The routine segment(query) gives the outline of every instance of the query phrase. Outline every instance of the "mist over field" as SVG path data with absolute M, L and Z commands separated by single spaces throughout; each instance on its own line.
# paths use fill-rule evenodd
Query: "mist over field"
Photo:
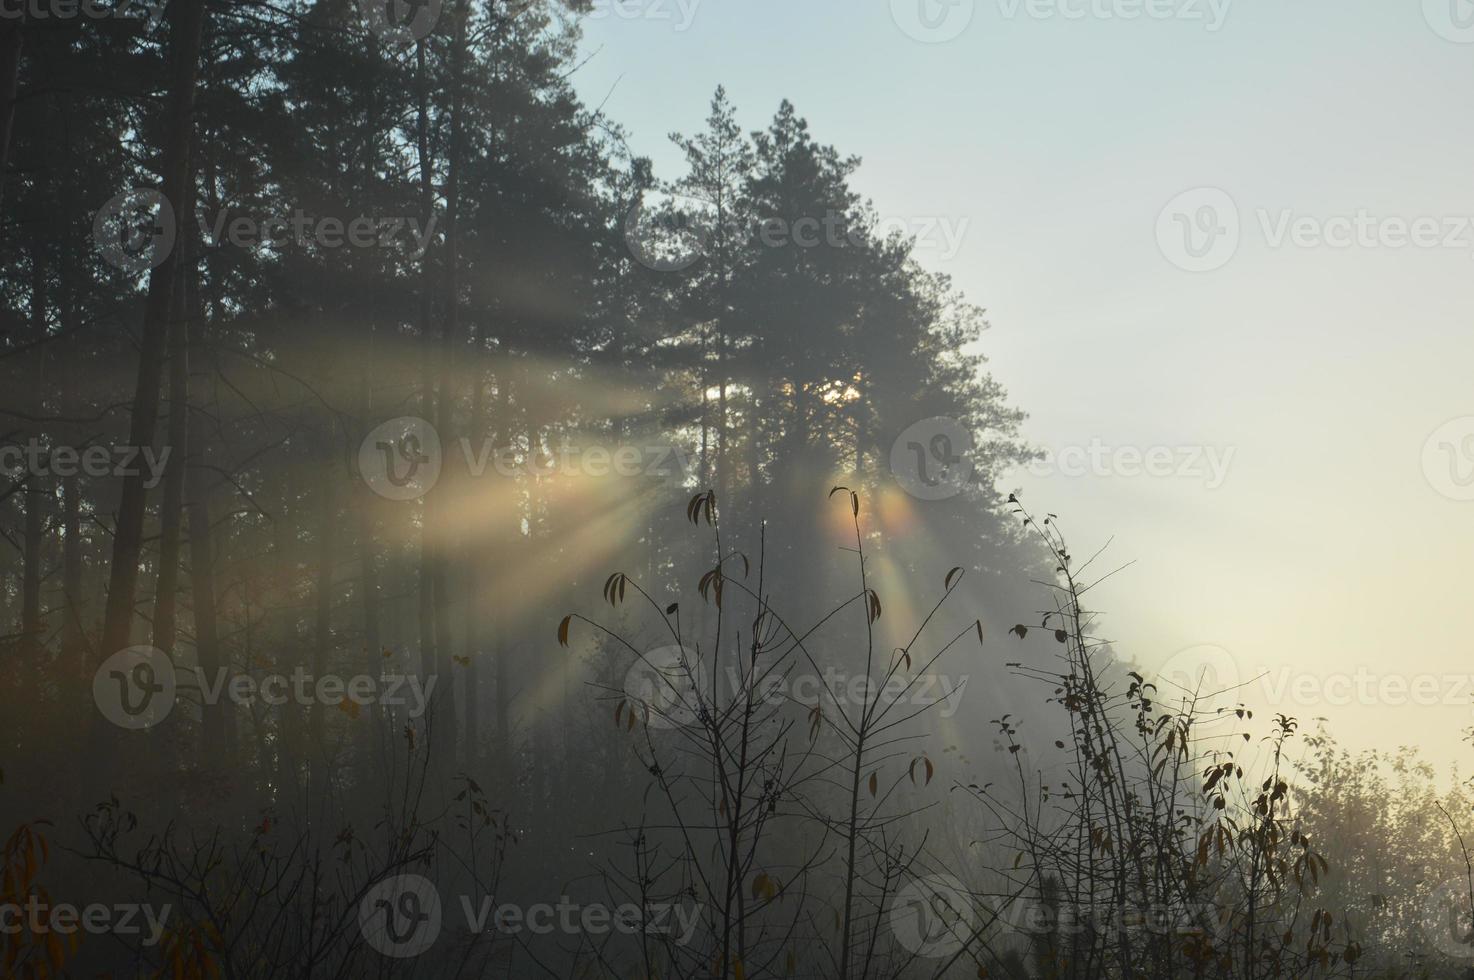
M 702 0 L 0 0 L 0 708 L 0 976 L 7 978 L 970 978 L 1422 978 L 1474 976 L 1474 793 L 1464 774 L 1474 714 L 1466 606 L 1474 483 L 1470 258 L 1474 21 L 1462 0 L 1253 8 L 1227 0 L 871 0 L 849 5 Z

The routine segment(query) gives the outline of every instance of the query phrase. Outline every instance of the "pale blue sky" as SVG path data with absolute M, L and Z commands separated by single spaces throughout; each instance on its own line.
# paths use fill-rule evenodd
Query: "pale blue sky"
M 762 128 L 782 98 L 792 99 L 818 139 L 865 159 L 855 184 L 888 216 L 941 220 L 963 233 L 956 256 L 922 252 L 924 265 L 950 273 L 993 323 L 983 343 L 994 373 L 1031 417 L 1024 433 L 1037 446 L 1210 446 L 1236 453 L 1221 488 L 1194 477 L 1017 476 L 1031 504 L 1062 515 L 1082 554 L 1115 535 L 1112 556 L 1137 564 L 1098 592 L 1113 636 L 1146 666 L 1166 662 L 1179 649 L 1209 642 L 1227 648 L 1246 677 L 1265 664 L 1326 678 L 1335 673 L 1474 675 L 1469 563 L 1474 553 L 1474 504 L 1441 494 L 1425 475 L 1424 442 L 1440 424 L 1474 415 L 1474 227 L 1463 228 L 1458 247 L 1272 247 L 1261 221 L 1308 217 L 1436 218 L 1447 235 L 1474 212 L 1474 7 L 1464 0 L 1240 0 L 1229 5 L 1220 30 L 1207 31 L 1208 0 L 1152 0 L 1172 18 L 1033 17 L 1009 0 L 977 0 L 968 29 L 948 43 L 920 44 L 899 27 L 889 0 L 701 0 L 625 4 L 649 16 L 588 20 L 585 51 L 597 53 L 575 78 L 581 93 L 631 130 L 634 151 L 654 157 L 662 177 L 677 172 L 665 133 L 699 131 L 714 86 L 725 83 L 747 129 Z M 1331 717 L 1335 733 L 1352 746 L 1421 741 L 1439 762 L 1466 756 L 1459 733 L 1474 722 L 1474 685 L 1447 681 L 1443 706 L 1269 703 L 1259 685 L 1260 708 Z M 1191 273 L 1174 266 L 1157 242 L 1157 217 L 1178 193 L 1203 186 L 1227 192 L 1243 221 L 1238 254 L 1216 271 Z M 1144 0 L 1064 0 L 1068 10 L 1141 8 Z M 1474 452 L 1449 461 L 1474 471 Z

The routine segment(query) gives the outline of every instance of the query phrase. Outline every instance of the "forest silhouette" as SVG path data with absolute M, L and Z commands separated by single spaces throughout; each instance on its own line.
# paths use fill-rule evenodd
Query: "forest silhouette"
M 1230 692 L 1167 683 L 1112 646 L 1087 593 L 1122 562 L 1106 548 L 1073 554 L 1058 516 L 1006 487 L 1009 470 L 1036 457 L 1020 434 L 1024 415 L 986 368 L 986 317 L 853 187 L 861 161 L 827 144 L 787 100 L 765 120 L 716 89 L 701 131 L 670 136 L 683 167 L 666 175 L 632 151 L 621 123 L 575 94 L 583 0 L 171 2 L 0 20 L 0 323 L 4 584 L 0 940 L 6 977 L 1180 978 L 1468 976 L 1474 882 L 1462 834 L 1472 801 L 1409 751 L 1349 755 L 1312 718 L 1258 717 Z

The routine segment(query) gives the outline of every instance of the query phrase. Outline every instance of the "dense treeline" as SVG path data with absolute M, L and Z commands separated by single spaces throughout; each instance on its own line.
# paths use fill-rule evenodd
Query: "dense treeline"
M 690 169 L 668 185 L 711 226 L 699 262 L 680 272 L 639 261 L 663 226 L 654 201 L 667 199 L 645 160 L 627 158 L 617 125 L 578 103 L 570 86 L 576 31 L 561 8 L 479 3 L 447 4 L 436 30 L 418 39 L 368 29 L 353 4 L 324 2 L 291 9 L 177 5 L 154 31 L 140 18 L 27 33 L 7 193 L 4 271 L 15 443 L 171 446 L 161 480 L 101 478 L 17 478 L 7 501 L 24 538 L 24 586 L 10 592 L 30 654 L 89 669 L 133 639 L 234 663 L 248 641 L 266 658 L 374 667 L 386 648 L 441 681 L 440 696 L 465 702 L 445 715 L 440 748 L 449 756 L 510 766 L 517 747 L 512 690 L 543 670 L 536 654 L 558 609 L 622 558 L 661 571 L 676 561 L 653 531 L 698 487 L 712 486 L 730 514 L 773 522 L 796 587 L 830 564 L 817 516 L 835 476 L 874 487 L 888 475 L 890 443 L 905 426 L 930 415 L 954 416 L 997 437 L 975 454 L 981 476 L 1022 455 L 1013 435 L 1019 418 L 965 350 L 983 327 L 980 312 L 910 260 L 906 241 L 876 239 L 870 210 L 847 185 L 856 162 L 817 142 L 786 103 L 765 131 L 747 135 L 720 91 L 706 133 L 681 141 Z M 388 507 L 357 477 L 359 444 L 381 421 L 410 415 L 430 422 L 444 451 L 442 483 L 422 499 Z M 155 269 L 115 269 L 93 230 L 97 212 L 119 193 L 160 188 L 174 212 L 175 241 Z M 896 500 L 896 520 L 919 520 L 977 567 L 1013 569 L 1012 545 L 981 479 L 962 501 L 921 511 Z M 580 446 L 640 447 L 640 476 L 616 482 L 570 478 Z M 764 242 L 763 223 L 838 217 L 846 234 L 818 248 Z M 554 457 L 547 475 L 485 464 L 503 446 Z M 312 720 L 265 753 L 304 761 Z M 333 245 L 331 227 L 369 221 L 363 247 Z M 198 16 L 200 57 L 180 67 Z M 217 626 L 203 638 L 194 619 L 205 605 Z M 112 567 L 137 555 L 133 581 Z M 130 421 L 135 408 L 151 408 L 152 425 Z

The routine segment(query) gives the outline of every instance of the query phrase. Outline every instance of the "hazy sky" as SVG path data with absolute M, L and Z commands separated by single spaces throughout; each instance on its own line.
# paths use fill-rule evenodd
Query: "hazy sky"
M 1469 594 L 1474 496 L 1474 4 L 1466 0 L 802 0 L 633 0 L 615 12 L 602 0 L 585 28 L 588 61 L 575 78 L 583 97 L 631 129 L 633 150 L 653 157 L 664 178 L 679 172 L 666 133 L 699 131 L 714 87 L 725 83 L 747 129 L 762 128 L 785 96 L 809 121 L 816 138 L 864 159 L 856 187 L 923 237 L 918 255 L 990 312 L 982 348 L 1015 402 L 1030 414 L 1024 434 L 1036 446 L 1065 454 L 1053 473 L 1017 473 L 1001 489 L 1023 487 L 1031 507 L 1060 513 L 1078 556 L 1116 537 L 1108 556 L 1136 564 L 1093 594 L 1113 639 L 1145 666 L 1162 665 L 1183 649 L 1214 644 L 1220 673 L 1271 673 L 1245 694 L 1259 709 L 1331 718 L 1333 733 L 1352 747 L 1420 742 L 1435 761 L 1474 763 L 1460 735 L 1474 720 L 1474 605 Z M 1129 454 L 1158 447 L 1152 476 Z

